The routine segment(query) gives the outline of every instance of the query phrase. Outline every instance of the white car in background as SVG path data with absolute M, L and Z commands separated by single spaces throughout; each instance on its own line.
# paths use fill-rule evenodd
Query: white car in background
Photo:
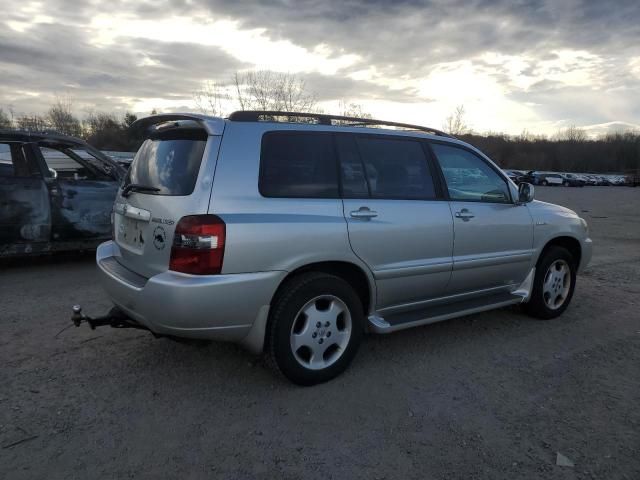
M 548 185 L 553 186 L 559 186 L 563 185 L 564 178 L 560 174 L 554 173 L 543 172 L 539 172 L 540 181 L 539 179 L 539 185 L 546 186 Z

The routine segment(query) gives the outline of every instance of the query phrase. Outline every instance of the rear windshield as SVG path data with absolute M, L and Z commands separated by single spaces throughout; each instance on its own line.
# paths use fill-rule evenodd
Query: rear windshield
M 201 164 L 208 134 L 201 131 L 173 131 L 147 139 L 139 149 L 128 172 L 124 185 L 132 183 L 161 189 L 155 195 L 173 195 L 178 196 L 189 195 L 193 192 Z

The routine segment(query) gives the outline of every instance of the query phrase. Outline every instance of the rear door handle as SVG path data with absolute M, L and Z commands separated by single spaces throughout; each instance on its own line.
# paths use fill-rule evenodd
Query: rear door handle
M 354 218 L 367 219 L 377 217 L 377 212 L 371 210 L 367 207 L 360 207 L 360 209 L 356 210 L 350 212 L 350 216 Z
M 455 213 L 455 217 L 458 218 L 462 219 L 463 221 L 467 221 L 475 217 L 468 209 L 462 209 L 462 210 Z

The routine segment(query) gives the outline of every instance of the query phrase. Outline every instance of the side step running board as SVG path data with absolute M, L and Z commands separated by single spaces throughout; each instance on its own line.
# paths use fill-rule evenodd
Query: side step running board
M 381 334 L 390 333 L 396 331 L 464 316 L 516 304 L 524 302 L 523 296 L 509 293 L 502 293 L 487 297 L 475 298 L 450 304 L 434 306 L 430 308 L 407 312 L 400 313 L 388 316 L 384 318 L 378 315 L 372 315 L 368 318 L 371 331 Z

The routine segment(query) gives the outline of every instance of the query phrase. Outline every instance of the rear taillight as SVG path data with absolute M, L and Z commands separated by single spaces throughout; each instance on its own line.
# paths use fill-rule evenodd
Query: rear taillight
M 226 231 L 225 222 L 215 215 L 193 215 L 182 217 L 178 223 L 175 230 L 169 265 L 170 270 L 178 272 L 200 275 L 220 274 L 222 268 L 224 253 Z

